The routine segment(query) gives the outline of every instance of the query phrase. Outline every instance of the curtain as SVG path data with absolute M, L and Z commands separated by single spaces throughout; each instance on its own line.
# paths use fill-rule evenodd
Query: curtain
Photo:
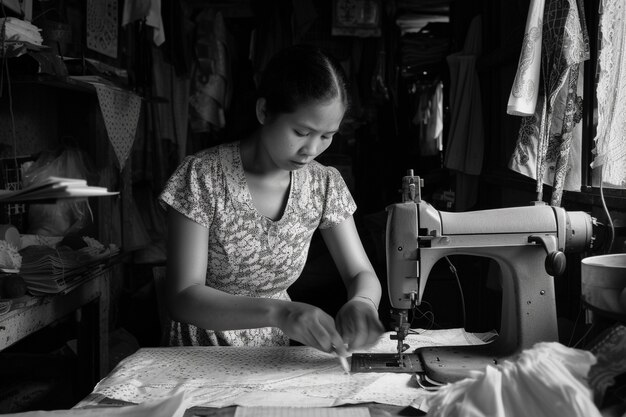
M 591 165 L 596 175 L 596 168 L 601 175 L 602 181 L 605 185 L 626 188 L 626 141 L 624 137 L 626 133 L 626 98 L 624 94 L 626 90 L 626 51 L 626 6 L 623 0 L 603 0 L 603 9 L 600 14 L 601 47 L 599 52 L 598 65 L 599 69 L 597 89 L 598 115 L 597 133 L 594 139 L 595 145 L 594 153 L 595 157 Z

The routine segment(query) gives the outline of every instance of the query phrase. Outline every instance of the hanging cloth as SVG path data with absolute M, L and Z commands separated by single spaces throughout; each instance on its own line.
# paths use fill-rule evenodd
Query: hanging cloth
M 543 201 L 543 184 L 553 184 L 551 205 L 560 207 L 563 190 L 579 191 L 581 183 L 580 178 L 580 159 L 582 139 L 582 128 L 580 123 L 582 116 L 582 82 L 583 62 L 589 58 L 589 42 L 584 21 L 584 10 L 581 0 L 547 0 L 543 20 L 541 73 L 542 81 L 534 116 L 523 117 L 516 147 L 509 163 L 509 168 L 537 180 L 537 201 Z
M 146 19 L 145 20 L 146 25 L 153 28 L 153 41 L 155 45 L 159 46 L 165 42 L 165 34 L 163 26 L 163 22 L 161 12 L 161 0 L 135 0 L 133 1 L 125 1 L 124 4 L 122 20 L 122 26 L 125 26 L 134 21 Z
M 477 15 L 472 21 L 468 30 L 463 51 L 448 56 L 447 60 L 450 72 L 449 100 L 450 104 L 450 123 L 444 159 L 445 168 L 456 171 L 455 202 L 455 208 L 458 212 L 472 208 L 476 203 L 478 192 L 478 177 L 482 169 L 484 148 L 484 132 L 479 78 L 476 69 L 476 61 L 481 53 L 481 16 Z
M 439 80 L 435 85 L 434 89 L 425 90 L 419 94 L 418 108 L 412 120 L 413 124 L 420 127 L 419 142 L 420 154 L 423 156 L 436 156 L 442 151 L 443 147 L 442 143 L 443 125 L 443 83 Z
M 626 130 L 626 98 L 623 93 L 626 89 L 626 33 L 626 6 L 623 0 L 603 0 L 603 7 L 600 18 L 601 47 L 598 60 L 599 71 L 597 88 L 598 114 L 597 134 L 594 139 L 595 145 L 595 157 L 591 165 L 593 169 L 602 168 L 602 182 L 610 186 L 626 187 L 626 142 L 623 137 Z
M 122 171 L 129 156 L 135 139 L 137 125 L 141 109 L 141 101 L 140 97 L 131 92 L 126 91 L 100 83 L 94 83 L 109 140 L 113 148 L 118 161 L 120 171 Z
M 531 0 L 526 24 L 526 28 L 521 51 L 518 67 L 509 98 L 507 108 L 507 113 L 512 115 L 523 116 L 530 116 L 534 115 L 537 100 L 540 82 L 540 77 L 542 34 L 542 22 L 545 4 L 545 0 Z
M 476 68 L 476 60 L 481 52 L 481 16 L 476 16 L 471 22 L 463 50 L 447 57 L 450 73 L 450 126 L 445 157 L 445 167 L 473 175 L 479 175 L 482 168 L 484 144 L 484 133 L 482 119 L 482 110 L 479 80 Z
M 196 59 L 193 66 L 190 90 L 190 126 L 193 132 L 209 132 L 224 129 L 226 122 L 225 113 L 230 104 L 232 84 L 232 78 L 230 64 L 231 60 L 226 25 L 221 11 L 216 12 L 212 9 L 206 9 L 197 16 L 197 31 L 195 51 Z

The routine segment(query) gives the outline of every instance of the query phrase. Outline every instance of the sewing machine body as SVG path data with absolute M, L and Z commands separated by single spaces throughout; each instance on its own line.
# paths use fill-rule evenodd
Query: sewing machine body
M 582 251 L 592 243 L 592 218 L 584 212 L 566 212 L 563 208 L 539 205 L 457 213 L 439 211 L 421 199 L 419 194 L 420 178 L 410 175 L 403 180 L 404 201 L 387 207 L 388 214 L 386 240 L 389 300 L 396 320 L 395 336 L 398 340 L 399 363 L 403 354 L 402 343 L 410 327 L 406 314 L 420 304 L 433 266 L 441 259 L 450 255 L 474 255 L 494 259 L 500 267 L 502 283 L 502 305 L 500 334 L 493 342 L 483 345 L 421 348 L 416 351 L 426 375 L 434 381 L 449 382 L 469 376 L 472 370 L 478 370 L 512 356 L 540 341 L 558 341 L 558 334 L 553 276 L 562 272 L 565 266 L 564 251 Z

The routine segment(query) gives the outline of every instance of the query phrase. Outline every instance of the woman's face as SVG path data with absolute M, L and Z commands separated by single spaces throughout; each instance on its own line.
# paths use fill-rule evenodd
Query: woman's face
M 294 113 L 283 113 L 271 116 L 264 113 L 264 103 L 260 103 L 263 114 L 258 117 L 262 118 L 261 141 L 265 148 L 272 164 L 277 168 L 289 171 L 297 170 L 305 166 L 328 148 L 332 142 L 333 135 L 337 132 L 345 112 L 345 107 L 338 97 L 327 102 L 313 102 L 299 106 Z

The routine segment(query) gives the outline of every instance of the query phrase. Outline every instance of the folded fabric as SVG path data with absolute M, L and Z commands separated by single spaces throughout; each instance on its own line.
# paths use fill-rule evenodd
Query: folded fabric
M 522 352 L 516 360 L 505 361 L 500 365 L 487 367 L 484 372 L 478 372 L 472 377 L 444 386 L 426 401 L 429 417 L 514 417 L 519 416 L 548 417 L 560 416 L 577 417 L 600 417 L 601 415 L 593 400 L 593 394 L 586 381 L 589 370 L 597 360 L 591 352 L 566 347 L 556 342 L 541 342 Z
M 37 45 L 42 45 L 43 40 L 40 34 L 41 29 L 30 23 L 13 17 L 9 17 L 5 18 L 0 18 L 0 28 L 2 28 L 2 38 L 10 40 L 28 42 Z

